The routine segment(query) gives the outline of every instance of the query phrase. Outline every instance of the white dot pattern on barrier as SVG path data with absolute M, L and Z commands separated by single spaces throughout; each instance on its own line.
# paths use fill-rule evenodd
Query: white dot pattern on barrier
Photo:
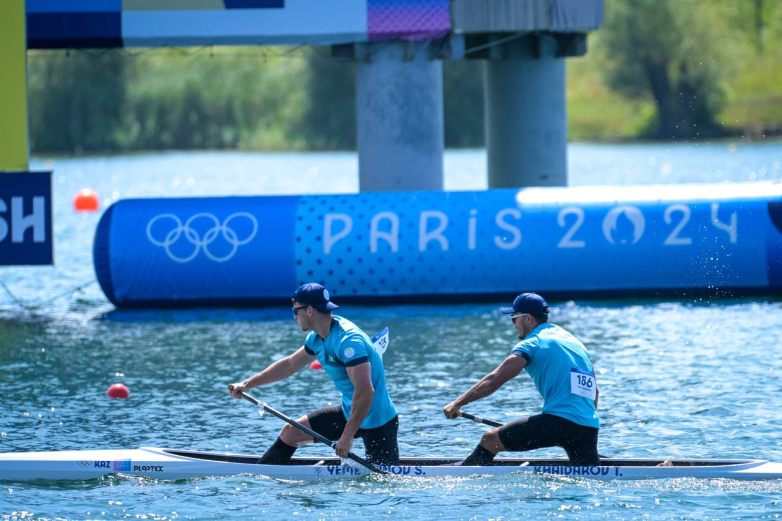
M 318 282 L 328 287 L 336 300 L 339 295 L 386 296 L 400 294 L 479 293 L 489 291 L 516 291 L 520 277 L 512 274 L 513 260 L 519 258 L 522 242 L 509 249 L 498 248 L 496 241 L 510 247 L 522 235 L 499 227 L 496 222 L 498 212 L 507 211 L 504 222 L 518 230 L 524 218 L 514 198 L 515 190 L 481 193 L 479 199 L 473 192 L 451 193 L 430 192 L 369 194 L 302 197 L 297 217 L 296 235 L 297 283 Z M 525 264 L 533 266 L 541 263 L 530 258 Z
M 765 261 L 750 250 L 740 248 L 740 240 L 762 244 L 763 227 L 735 227 L 724 222 L 749 222 L 743 214 L 749 211 L 744 205 L 704 202 L 684 204 L 676 201 L 666 206 L 655 201 L 611 201 L 607 202 L 537 201 L 534 191 L 493 190 L 485 192 L 412 192 L 302 197 L 297 213 L 295 253 L 298 283 L 317 281 L 328 287 L 334 296 L 380 297 L 406 295 L 424 298 L 428 295 L 513 293 L 518 291 L 627 290 L 642 287 L 673 288 L 737 282 L 741 271 L 743 284 L 767 285 Z M 750 275 L 738 269 L 739 264 L 749 262 L 759 267 Z M 674 210 L 679 220 L 669 218 Z

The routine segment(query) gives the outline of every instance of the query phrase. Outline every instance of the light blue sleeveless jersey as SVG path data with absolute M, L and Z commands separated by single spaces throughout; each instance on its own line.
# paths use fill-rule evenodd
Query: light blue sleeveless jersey
M 383 362 L 368 336 L 353 323 L 334 314 L 331 331 L 325 341 L 314 331 L 307 336 L 305 343 L 305 349 L 308 354 L 315 355 L 342 395 L 342 410 L 347 420 L 350 416 L 354 389 L 347 372 L 347 368 L 367 362 L 371 363 L 371 379 L 375 394 L 370 410 L 360 427 L 366 429 L 380 427 L 397 416 L 397 412 L 387 390 Z
M 594 403 L 594 398 L 597 385 L 588 353 L 582 343 L 567 331 L 555 325 L 546 323 L 540 325 L 512 349 L 511 354 L 521 356 L 527 360 L 526 369 L 544 400 L 543 413 L 558 416 L 584 426 L 599 428 L 599 419 Z

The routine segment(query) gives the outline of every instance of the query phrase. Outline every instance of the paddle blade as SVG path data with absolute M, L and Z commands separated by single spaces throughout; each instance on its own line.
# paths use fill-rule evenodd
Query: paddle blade
M 389 341 L 389 329 L 390 328 L 386 327 L 372 338 L 372 342 L 378 354 L 382 357 L 387 349 Z

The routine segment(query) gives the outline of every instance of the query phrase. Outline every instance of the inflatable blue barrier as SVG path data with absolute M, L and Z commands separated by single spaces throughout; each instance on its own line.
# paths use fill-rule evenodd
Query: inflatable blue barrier
M 298 284 L 315 281 L 327 286 L 337 302 L 394 303 L 475 300 L 505 300 L 521 291 L 535 290 L 552 299 L 614 295 L 725 294 L 778 294 L 782 288 L 782 182 L 717 185 L 668 185 L 619 187 L 536 188 L 474 192 L 410 192 L 337 195 L 143 199 L 122 200 L 109 207 L 99 223 L 94 243 L 94 263 L 99 282 L 108 299 L 118 307 L 169 307 L 285 304 Z

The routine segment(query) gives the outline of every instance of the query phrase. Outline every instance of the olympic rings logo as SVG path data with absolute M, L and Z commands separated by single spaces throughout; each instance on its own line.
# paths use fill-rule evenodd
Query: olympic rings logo
M 79 460 L 78 462 L 77 460 L 77 465 L 83 467 L 92 467 L 93 463 L 92 461 L 83 460 Z
M 192 216 L 183 224 L 179 217 L 169 213 L 157 215 L 147 225 L 147 237 L 153 244 L 164 248 L 168 256 L 173 260 L 180 263 L 189 262 L 195 258 L 202 248 L 207 257 L 216 262 L 224 262 L 232 259 L 240 246 L 248 243 L 256 236 L 258 229 L 258 222 L 254 216 L 246 212 L 238 212 L 228 216 L 222 224 L 215 215 L 208 213 L 199 213 Z M 237 233 L 230 226 L 231 221 L 242 218 L 249 219 L 252 225 L 252 232 L 245 239 L 240 239 Z M 194 246 L 192 253 L 185 257 L 175 255 L 171 250 L 171 246 L 183 237 Z M 161 241 L 154 237 L 152 230 L 154 224 L 164 219 L 173 221 L 173 227 Z M 210 251 L 209 247 L 221 235 L 227 243 L 231 245 L 230 251 L 225 256 L 217 256 Z M 202 238 L 197 230 L 191 226 L 197 219 L 208 219 L 213 225 L 204 234 Z

